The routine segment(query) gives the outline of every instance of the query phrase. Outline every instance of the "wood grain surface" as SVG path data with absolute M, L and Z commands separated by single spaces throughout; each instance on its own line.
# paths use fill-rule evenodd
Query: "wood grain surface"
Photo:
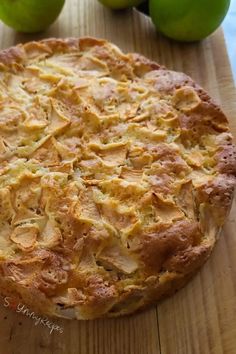
M 77 321 L 51 320 L 63 328 L 63 334 L 55 330 L 51 335 L 48 328 L 41 325 L 35 325 L 35 321 L 5 307 L 6 303 L 0 299 L 0 354 L 160 354 L 236 354 L 236 348 L 236 203 L 234 202 L 229 219 L 210 259 L 190 283 L 175 295 L 143 313 L 124 318 L 81 322 Z M 174 70 L 183 71 L 190 75 L 208 91 L 221 104 L 230 121 L 232 130 L 236 137 L 236 97 L 222 31 L 220 30 L 203 42 L 192 44 L 178 44 L 163 38 L 157 34 L 148 18 L 134 10 L 113 13 L 103 7 L 95 0 L 66 0 L 66 6 L 56 23 L 47 31 L 38 35 L 27 35 L 19 34 L 0 24 L 0 47 L 5 48 L 20 42 L 47 37 L 90 36 L 102 37 L 112 41 L 126 51 L 134 51 L 139 52 Z

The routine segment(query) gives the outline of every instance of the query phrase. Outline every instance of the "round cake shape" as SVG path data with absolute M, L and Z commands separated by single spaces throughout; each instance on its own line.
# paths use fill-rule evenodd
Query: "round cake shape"
M 0 52 L 0 209 L 0 293 L 12 299 L 12 303 L 23 302 L 32 309 L 46 315 L 82 319 L 129 314 L 172 293 L 184 285 L 209 256 L 229 211 L 234 191 L 236 171 L 236 150 L 233 144 L 226 117 L 205 91 L 184 74 L 168 70 L 138 54 L 125 54 L 116 46 L 106 41 L 92 38 L 49 39 L 38 42 L 30 42 Z

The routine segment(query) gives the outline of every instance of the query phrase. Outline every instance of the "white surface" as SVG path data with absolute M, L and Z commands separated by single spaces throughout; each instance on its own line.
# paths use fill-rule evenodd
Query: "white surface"
M 236 0 L 231 0 L 231 3 L 229 11 L 223 23 L 223 27 L 227 46 L 229 56 L 233 73 L 235 82 L 236 84 Z

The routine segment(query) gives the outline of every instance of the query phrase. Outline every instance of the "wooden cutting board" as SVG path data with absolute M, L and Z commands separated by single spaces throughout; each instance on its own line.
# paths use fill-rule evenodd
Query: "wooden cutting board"
M 222 235 L 210 259 L 190 283 L 174 296 L 164 301 L 157 306 L 139 314 L 124 318 L 81 322 L 76 321 L 54 320 L 63 330 L 63 334 L 56 331 L 50 334 L 49 329 L 41 325 L 35 325 L 35 321 L 8 309 L 4 300 L 0 300 L 0 354 L 157 354 L 236 354 L 236 205 L 234 201 L 232 210 Z M 139 52 L 174 70 L 183 71 L 191 76 L 206 89 L 223 107 L 230 120 L 232 131 L 236 137 L 236 98 L 229 63 L 221 30 L 203 42 L 194 44 L 178 44 L 163 38 L 157 34 L 148 18 L 134 10 L 113 13 L 103 7 L 95 0 L 66 0 L 66 5 L 58 21 L 46 32 L 39 35 L 25 35 L 19 34 L 0 24 L 0 47 L 5 48 L 20 42 L 47 37 L 90 36 L 102 37 L 112 41 L 126 51 L 134 51 Z

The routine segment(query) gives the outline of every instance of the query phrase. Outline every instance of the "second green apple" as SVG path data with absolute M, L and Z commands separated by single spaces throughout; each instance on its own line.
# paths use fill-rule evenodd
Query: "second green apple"
M 230 0 L 149 0 L 149 6 L 150 14 L 153 22 L 158 30 L 168 37 L 181 41 L 193 41 L 200 40 L 208 36 L 218 28 L 227 13 L 230 4 Z
M 112 9 L 123 9 L 131 7 L 136 6 L 143 2 L 143 0 L 99 0 L 102 4 Z

